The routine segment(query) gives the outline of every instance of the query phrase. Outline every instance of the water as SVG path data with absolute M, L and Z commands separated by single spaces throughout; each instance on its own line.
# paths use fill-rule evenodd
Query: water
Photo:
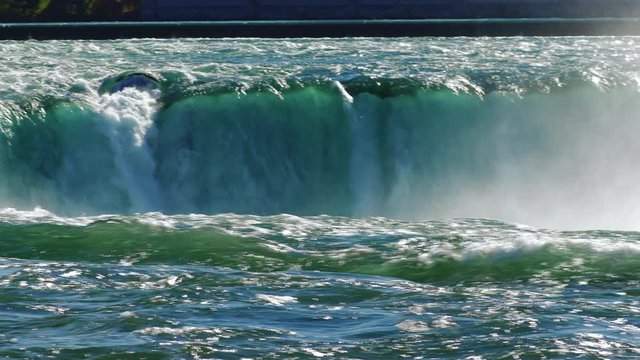
M 640 43 L 635 37 L 565 38 L 470 38 L 239 40 L 0 41 L 0 170 L 0 356 L 11 358 L 222 358 L 472 358 L 640 358 L 640 244 L 636 154 L 640 107 Z

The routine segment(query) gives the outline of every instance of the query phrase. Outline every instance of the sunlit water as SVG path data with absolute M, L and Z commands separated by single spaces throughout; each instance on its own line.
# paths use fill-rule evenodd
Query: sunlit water
M 468 359 L 525 358 L 640 358 L 640 190 L 637 186 L 640 122 L 640 43 L 636 37 L 596 38 L 461 38 L 265 40 L 157 40 L 0 42 L 0 240 L 0 355 L 9 358 L 214 358 L 334 358 L 357 359 L 433 358 Z

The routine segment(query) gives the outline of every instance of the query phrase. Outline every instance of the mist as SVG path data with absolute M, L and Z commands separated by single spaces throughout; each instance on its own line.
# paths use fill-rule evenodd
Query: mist
M 377 209 L 369 208 L 370 215 L 380 212 L 386 215 L 414 219 L 473 217 L 490 218 L 548 228 L 569 229 L 637 229 L 640 225 L 640 189 L 637 184 L 640 174 L 638 163 L 640 124 L 640 94 L 632 88 L 603 91 L 592 88 L 580 88 L 548 94 L 531 94 L 521 98 L 494 93 L 481 100 L 466 94 L 441 101 L 427 97 L 418 97 L 391 105 L 388 134 L 392 149 L 390 153 L 394 180 L 386 199 Z

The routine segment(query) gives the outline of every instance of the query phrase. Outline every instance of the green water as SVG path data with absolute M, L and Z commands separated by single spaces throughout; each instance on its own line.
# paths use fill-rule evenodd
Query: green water
M 640 44 L 635 37 L 512 38 L 312 39 L 283 40 L 232 39 L 0 42 L 0 177 L 0 358 L 213 359 L 331 358 L 350 359 L 440 358 L 445 359 L 640 358 L 640 254 L 638 168 Z
M 131 217 L 57 218 L 41 210 L 29 213 L 5 211 L 0 239 L 2 300 L 2 355 L 12 357 L 198 358 L 279 357 L 395 358 L 400 356 L 442 358 L 477 356 L 485 358 L 637 357 L 638 336 L 639 254 L 638 234 L 614 232 L 565 232 L 543 231 L 486 220 L 411 223 L 382 219 L 355 219 L 332 217 L 205 215 L 171 216 L 152 214 Z

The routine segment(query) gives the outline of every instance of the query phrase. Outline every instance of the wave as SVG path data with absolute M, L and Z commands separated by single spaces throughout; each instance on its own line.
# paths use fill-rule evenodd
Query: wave
M 37 205 L 63 215 L 146 212 L 215 214 L 220 213 L 375 216 L 411 219 L 469 217 L 496 218 L 554 228 L 637 228 L 638 210 L 636 206 L 638 169 L 635 156 L 640 150 L 635 134 L 640 130 L 638 92 L 632 87 L 601 88 L 591 85 L 578 85 L 553 91 L 522 94 L 495 91 L 483 94 L 417 86 L 409 81 L 384 85 L 366 82 L 356 86 L 337 82 L 276 89 L 190 91 L 173 92 L 160 80 L 159 88 L 141 89 L 129 86 L 84 98 L 55 99 L 47 96 L 22 103 L 6 102 L 0 112 L 0 207 L 31 208 Z
M 170 216 L 154 213 L 131 216 L 106 216 L 78 218 L 60 218 L 41 210 L 29 212 L 3 210 L 0 218 L 0 257 L 27 260 L 105 263 L 118 263 L 131 266 L 155 264 L 192 266 L 214 266 L 256 272 L 287 271 L 315 271 L 372 275 L 429 283 L 464 283 L 514 281 L 576 283 L 594 285 L 619 281 L 640 280 L 640 235 L 636 233 L 610 232 L 552 232 L 487 220 L 465 220 L 413 223 L 402 222 L 380 218 L 357 219 L 323 216 L 319 217 L 219 215 L 184 215 Z

